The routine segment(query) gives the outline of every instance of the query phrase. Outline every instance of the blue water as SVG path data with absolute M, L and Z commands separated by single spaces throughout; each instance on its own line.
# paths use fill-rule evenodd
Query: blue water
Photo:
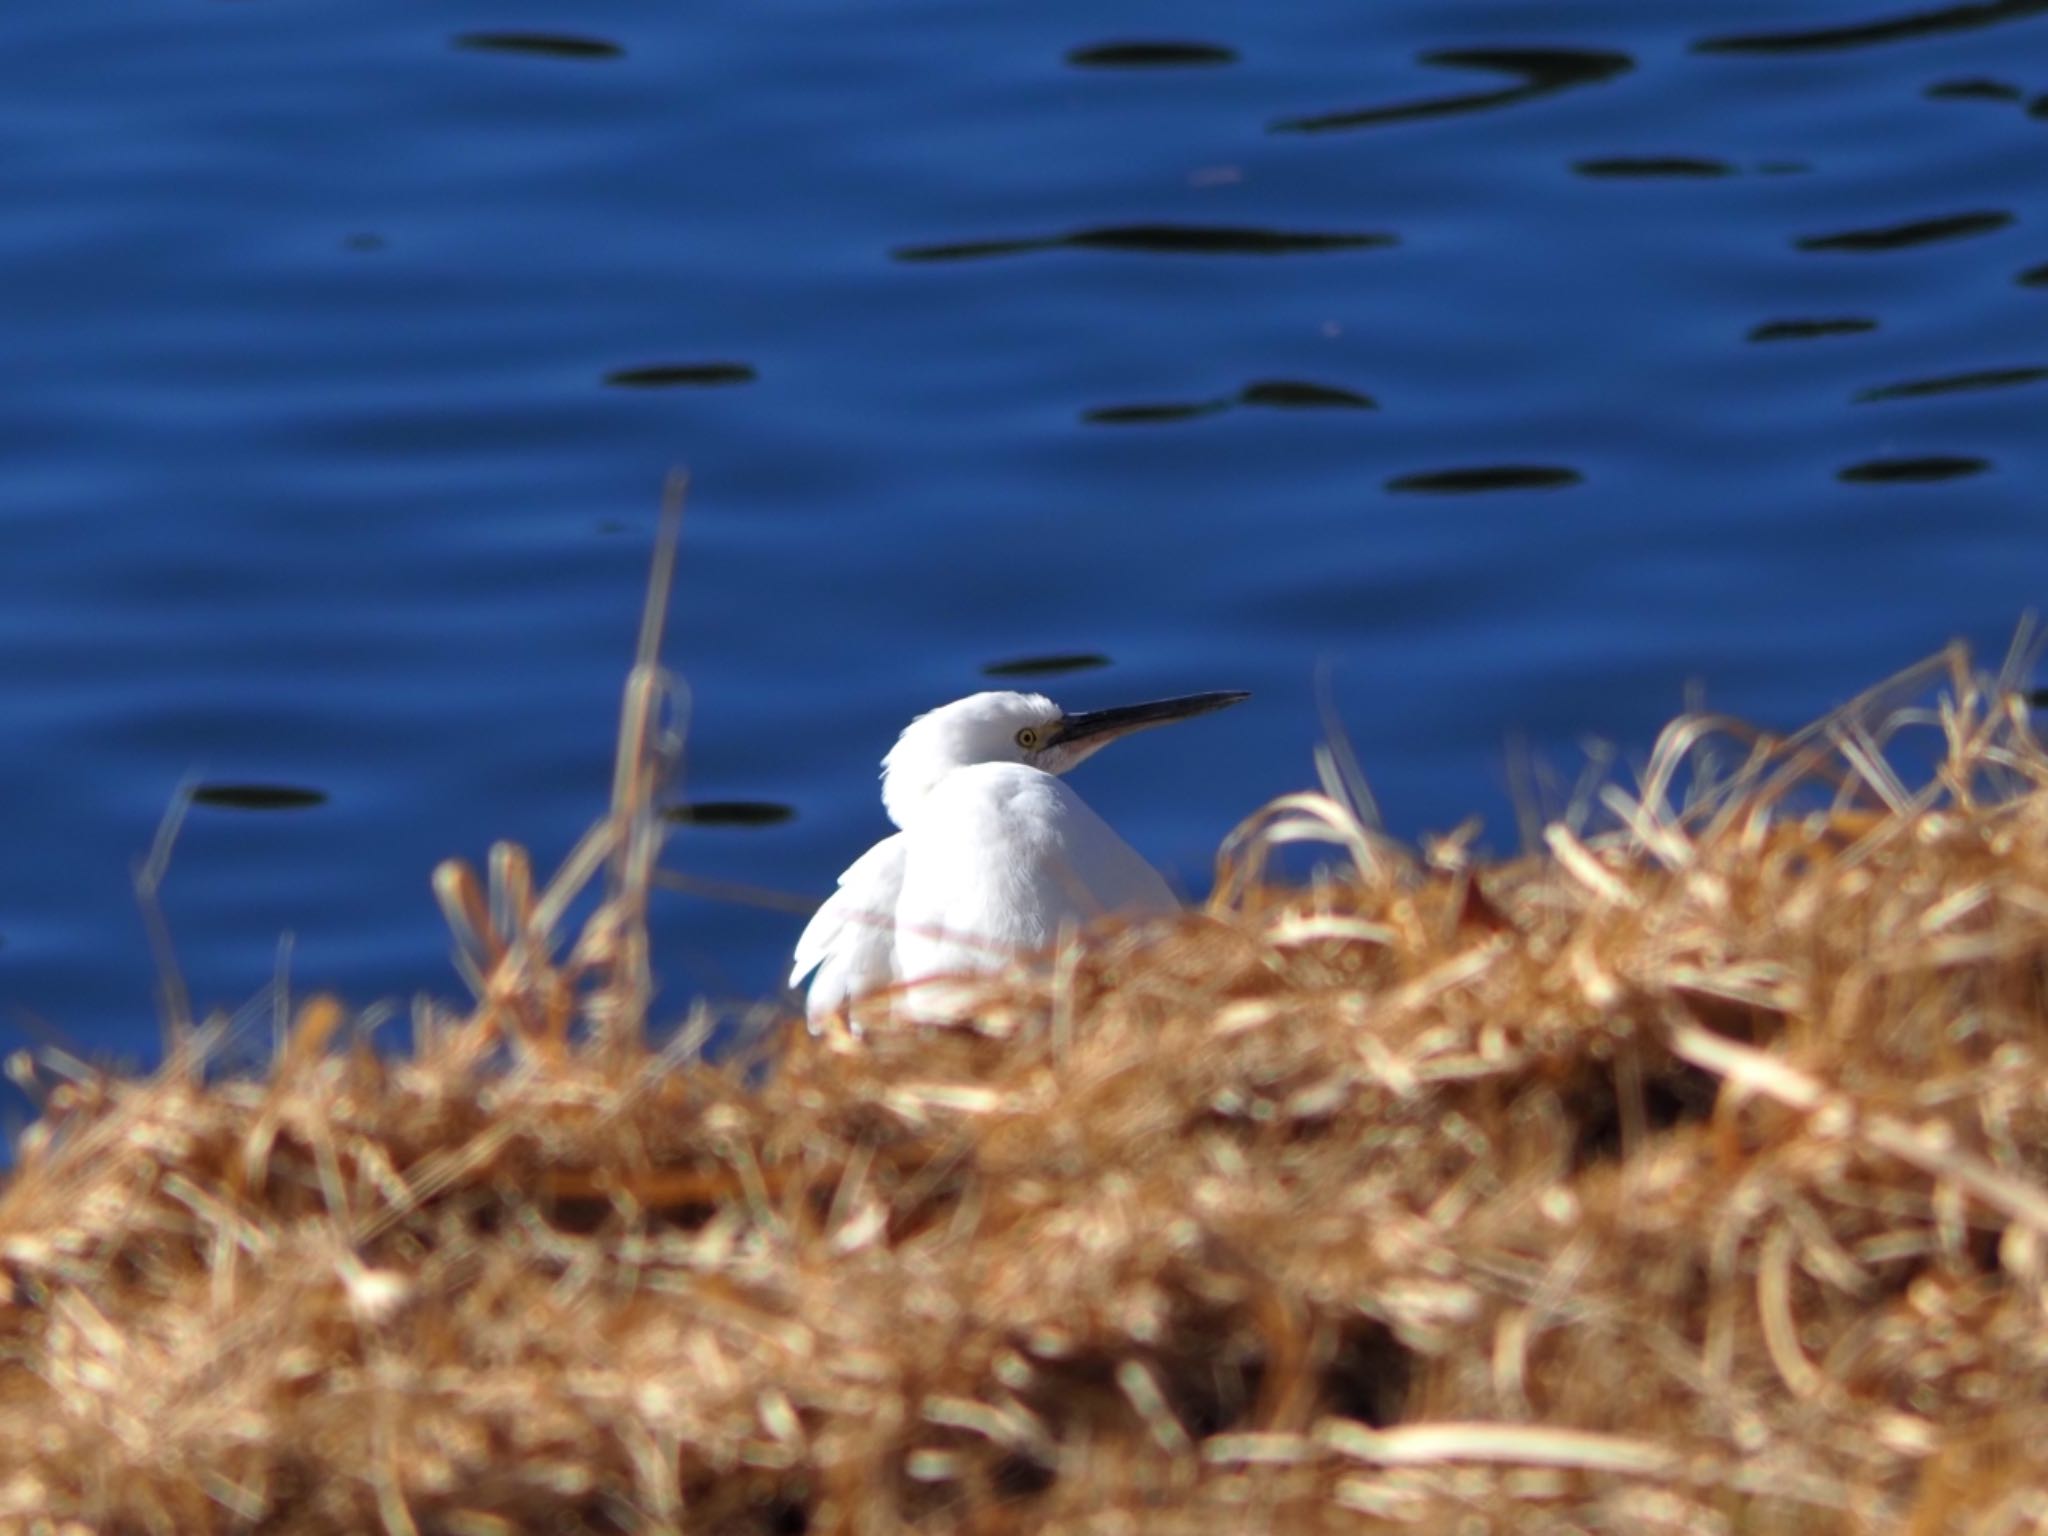
M 1211 687 L 1254 690 L 1242 709 L 1121 746 L 1081 770 L 1080 790 L 1190 890 L 1236 817 L 1309 779 L 1322 664 L 1393 829 L 1409 835 L 1485 811 L 1494 847 L 1514 846 L 1505 761 L 1512 740 L 1568 763 L 1588 734 L 1640 752 L 1695 678 L 1715 705 L 1794 725 L 1958 634 L 1995 650 L 2042 592 L 2048 540 L 2048 6 L 2033 0 L 1909 11 L 1875 0 L 1751 3 L 903 4 L 88 0 L 0 14 L 0 1037 L 148 1057 L 159 1032 L 130 872 L 181 781 L 300 787 L 326 797 L 304 809 L 194 808 L 173 860 L 164 907 L 197 1002 L 232 1008 L 266 986 L 288 931 L 293 983 L 367 1002 L 458 990 L 427 879 L 437 860 L 520 838 L 551 866 L 598 811 L 664 471 L 695 475 L 667 656 L 692 687 L 688 797 L 788 806 L 788 820 L 682 829 L 670 857 L 684 871 L 815 896 L 882 828 L 873 765 L 913 712 L 979 687 L 990 662 L 1074 652 L 1109 660 L 1042 684 L 1080 708 Z M 777 986 L 797 917 L 674 895 L 658 913 L 664 996 L 758 997 Z

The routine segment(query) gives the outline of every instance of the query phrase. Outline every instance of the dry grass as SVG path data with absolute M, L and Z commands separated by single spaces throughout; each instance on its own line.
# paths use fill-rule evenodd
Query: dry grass
M 1106 931 L 997 986 L 974 1024 L 815 1040 L 786 1027 L 763 1065 L 700 1063 L 701 1019 L 667 1050 L 648 1045 L 645 927 L 662 691 L 649 644 L 630 693 L 615 809 L 556 886 L 537 892 L 515 850 L 495 854 L 489 887 L 451 865 L 439 880 L 481 998 L 466 1018 L 423 1015 L 414 1053 L 396 1060 L 351 1045 L 338 1004 L 307 1004 L 264 1080 L 207 1080 L 204 1030 L 148 1081 L 26 1067 L 45 1105 L 0 1196 L 0 1529 L 211 1532 L 1278 1530 L 1997 1532 L 2048 1529 L 2048 764 L 2019 703 L 1951 655 L 1791 742 L 1757 743 L 1727 782 L 1676 810 L 1669 783 L 1710 721 L 1674 725 L 1636 798 L 1609 791 L 1605 837 L 1553 824 L 1542 856 L 1472 868 L 1455 842 L 1415 856 L 1362 826 L 1331 759 L 1328 790 L 1270 807 L 1234 838 L 1212 906 L 1156 931 Z M 1946 733 L 1941 772 L 1912 795 L 1882 765 L 1884 725 L 1915 717 Z M 1266 851 L 1307 835 L 1349 850 L 1347 871 L 1302 891 L 1264 882 Z M 610 899 L 566 952 L 550 936 L 572 886 L 606 869 Z M 1938 715 L 1895 705 L 1942 682 Z

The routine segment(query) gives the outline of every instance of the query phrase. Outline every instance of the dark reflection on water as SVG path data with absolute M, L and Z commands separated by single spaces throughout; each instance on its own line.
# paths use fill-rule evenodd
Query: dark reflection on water
M 1854 396 L 1855 403 L 1869 403 L 2020 386 L 2048 379 L 2048 367 L 2028 366 L 1977 370 L 1953 375 L 1905 381 L 1863 390 Z
M 1283 118 L 1270 124 L 1271 131 L 1311 133 L 1351 130 L 1507 107 L 1574 88 L 1601 83 L 1635 68 L 1632 57 L 1617 52 L 1556 48 L 1485 48 L 1440 50 L 1422 54 L 1419 61 L 1427 66 L 1479 70 L 1521 77 L 1515 85 L 1488 90 Z
M 2014 216 L 2006 211 L 1986 210 L 1913 221 L 1896 225 L 1848 230 L 1826 235 L 1801 237 L 1795 243 L 1799 250 L 1817 252 L 1885 252 L 1949 240 L 1969 238 L 1996 232 L 2014 223 Z
M 1304 410 L 1377 410 L 1378 402 L 1367 394 L 1343 387 L 1296 380 L 1268 379 L 1246 384 L 1235 396 L 1188 402 L 1149 402 L 1092 408 L 1082 412 L 1082 421 L 1099 425 L 1149 425 L 1179 422 L 1218 414 L 1237 406 L 1259 409 Z
M 2011 83 L 1986 77 L 1973 77 L 1936 82 L 1927 87 L 1925 94 L 1931 100 L 1984 100 L 2002 102 L 2015 102 L 2023 99 L 2024 93 L 2020 87 Z
M 1578 160 L 1573 167 L 1577 174 L 1593 178 L 1625 179 L 1629 178 L 1700 179 L 1725 177 L 1734 173 L 1734 168 L 1725 161 L 1701 157 L 1671 155 L 1667 156 L 1619 156 Z
M 2028 269 L 2017 274 L 2015 281 L 2022 286 L 2048 287 L 2048 262 Z
M 1149 425 L 1179 422 L 1217 414 L 1229 409 L 1232 401 L 1220 399 L 1200 402 L 1159 402 L 1092 408 L 1081 413 L 1085 423 L 1100 425 Z
M 672 823 L 700 826 L 763 827 L 786 823 L 796 818 L 794 807 L 779 802 L 727 800 L 690 802 L 668 806 L 662 812 L 664 819 Z
M 1986 3 L 1972 3 L 1913 12 L 1871 21 L 1827 28 L 1774 32 L 1724 35 L 1695 41 L 1694 51 L 1707 53 L 1791 54 L 1879 45 L 2006 23 L 2048 13 L 2048 0 L 1990 0 Z
M 388 243 L 383 236 L 374 232 L 363 231 L 350 234 L 343 239 L 342 244 L 343 248 L 354 253 L 369 254 L 383 251 Z
M 1786 319 L 1759 323 L 1750 330 L 1746 339 L 1752 342 L 1817 339 L 1832 336 L 1869 333 L 1878 329 L 1878 321 L 1865 317 L 1831 317 Z
M 603 382 L 609 386 L 633 389 L 721 386 L 751 382 L 758 377 L 757 370 L 748 364 L 728 361 L 713 361 L 705 363 L 649 365 L 618 369 L 605 374 Z
M 452 40 L 453 46 L 466 50 L 496 52 L 574 60 L 600 60 L 622 57 L 625 51 L 619 44 L 600 38 L 562 34 L 516 31 L 462 33 Z
M 1235 50 L 1215 44 L 1184 41 L 1117 41 L 1072 49 L 1064 56 L 1069 65 L 1081 68 L 1143 68 L 1210 67 L 1236 63 L 1239 56 Z
M 1286 409 L 1336 409 L 1369 410 L 1377 409 L 1377 401 L 1365 394 L 1345 388 L 1304 381 L 1275 379 L 1256 381 L 1244 387 L 1238 397 L 1239 402 L 1247 406 Z
M 904 246 L 891 253 L 902 262 L 934 262 L 991 258 L 1072 248 L 1149 254 L 1270 255 L 1384 247 L 1399 243 L 1396 235 L 1384 232 L 1337 233 L 1313 231 L 1287 231 L 1253 227 L 1152 223 L 1095 227 L 1053 236 Z
M 1956 455 L 1926 455 L 1922 456 L 1872 459 L 1848 466 L 1838 472 L 1838 479 L 1850 483 L 1925 483 L 1965 478 L 1982 473 L 1990 468 L 1990 461 L 1980 457 Z
M 1105 667 L 1111 664 L 1109 656 L 1097 653 L 1062 653 L 1009 659 L 985 664 L 980 669 L 984 675 L 992 677 L 1049 676 Z
M 2029 107 L 2028 112 L 2030 117 L 2038 119 L 2048 119 L 2048 92 L 2036 97 Z
M 219 808 L 254 811 L 278 811 L 307 809 L 325 804 L 330 799 L 326 791 L 310 787 L 253 783 L 205 783 L 193 789 L 189 797 L 194 804 Z
M 1386 489 L 1396 493 L 1471 494 L 1503 491 L 1565 488 L 1583 483 L 1583 474 L 1568 467 L 1508 464 L 1413 473 L 1396 477 L 1387 482 Z

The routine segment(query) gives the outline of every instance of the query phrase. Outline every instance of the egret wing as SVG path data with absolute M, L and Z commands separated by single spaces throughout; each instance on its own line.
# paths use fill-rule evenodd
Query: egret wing
M 1086 918 L 1110 912 L 1130 916 L 1163 914 L 1178 911 L 1182 905 L 1158 871 L 1117 834 L 1062 781 L 1058 786 L 1070 803 L 1066 811 L 1067 832 L 1057 853 L 1059 864 L 1086 893 Z
M 807 1016 L 814 1023 L 837 1012 L 851 999 L 895 982 L 894 937 L 907 847 L 905 834 L 896 833 L 876 844 L 839 877 L 838 887 L 813 916 L 796 945 L 790 982 L 794 986 L 815 969 L 808 996 Z
M 1084 924 L 1107 913 L 1155 914 L 1178 906 L 1162 878 L 1058 778 L 1022 765 L 983 764 L 955 770 L 929 795 L 903 838 L 907 843 L 894 938 L 897 981 L 908 983 L 988 971 L 1051 945 L 1064 924 Z M 943 1016 L 954 1007 L 954 991 L 921 987 L 907 1001 L 914 1012 Z

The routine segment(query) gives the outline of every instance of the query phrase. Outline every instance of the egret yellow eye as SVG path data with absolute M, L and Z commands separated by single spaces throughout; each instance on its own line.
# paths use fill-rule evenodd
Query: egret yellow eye
M 1025 727 L 1017 732 L 1015 739 L 1018 745 L 1026 751 L 1035 750 L 1039 742 L 1039 733 L 1035 728 Z

